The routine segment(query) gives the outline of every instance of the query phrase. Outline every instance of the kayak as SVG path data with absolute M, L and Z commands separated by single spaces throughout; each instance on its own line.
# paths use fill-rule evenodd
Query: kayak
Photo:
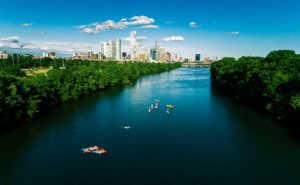
M 127 130 L 131 129 L 131 127 L 129 126 L 124 126 L 123 128 Z
M 88 153 L 101 154 L 105 154 L 108 152 L 102 148 L 97 146 L 93 146 L 93 147 L 86 148 L 82 148 L 83 153 Z
M 87 148 L 82 148 L 83 153 L 91 153 L 91 151 Z
M 93 151 L 93 153 L 98 154 L 107 154 L 108 152 L 106 150 L 102 149 L 101 150 Z
M 172 105 L 166 105 L 166 108 L 173 109 L 174 109 L 174 106 Z
M 100 149 L 98 146 L 95 146 L 87 148 L 91 151 L 95 151 Z

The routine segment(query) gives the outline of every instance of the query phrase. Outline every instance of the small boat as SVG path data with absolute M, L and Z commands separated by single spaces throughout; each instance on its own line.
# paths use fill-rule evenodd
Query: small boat
M 154 109 L 154 105 L 152 103 L 151 105 L 151 109 Z
M 154 105 L 156 106 L 153 108 L 158 109 L 158 105 Z
M 89 153 L 100 154 L 104 154 L 109 153 L 107 151 L 100 147 L 96 146 L 91 146 L 93 147 L 83 148 L 82 149 L 83 153 Z
M 170 110 L 166 110 L 166 113 L 169 114 L 170 114 Z
M 148 110 L 149 114 L 152 110 L 151 107 L 149 107 Z
M 131 126 L 124 126 L 123 128 L 127 130 L 131 129 Z
M 161 101 L 157 99 L 154 101 L 157 102 L 157 103 Z

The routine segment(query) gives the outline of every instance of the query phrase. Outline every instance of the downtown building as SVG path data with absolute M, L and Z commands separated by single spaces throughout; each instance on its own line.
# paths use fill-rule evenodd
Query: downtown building
M 52 58 L 52 59 L 56 58 L 56 53 L 54 52 L 43 52 L 42 57 L 43 58 Z
M 8 52 L 4 51 L 0 51 L 0 59 L 7 59 L 9 55 Z
M 122 59 L 121 41 L 120 39 L 115 39 L 117 40 L 111 40 L 107 42 L 101 42 L 100 45 L 100 52 L 106 60 L 114 60 L 118 61 Z

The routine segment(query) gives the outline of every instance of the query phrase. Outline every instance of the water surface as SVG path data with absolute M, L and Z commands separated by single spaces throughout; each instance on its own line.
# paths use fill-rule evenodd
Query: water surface
M 181 68 L 173 71 L 141 78 L 135 85 L 124 88 L 117 88 L 103 91 L 99 95 L 87 96 L 74 103 L 62 105 L 53 109 L 30 124 L 10 133 L 0 136 L 0 185 L 52 185 L 56 184 L 109 185 L 182 185 L 205 184 L 281 184 L 295 185 L 300 183 L 300 147 L 295 141 L 288 137 L 284 129 L 278 127 L 272 118 L 254 111 L 247 107 L 232 102 L 226 98 L 220 96 L 212 91 L 209 78 L 209 68 Z M 100 156 L 83 154 L 80 149 L 92 145 L 98 145 L 108 150 L 109 154 Z M 160 110 L 150 113 L 146 109 L 156 99 L 160 99 Z M 164 104 L 172 104 L 176 107 L 170 114 L 166 114 Z M 131 130 L 121 129 L 125 125 L 131 125 Z

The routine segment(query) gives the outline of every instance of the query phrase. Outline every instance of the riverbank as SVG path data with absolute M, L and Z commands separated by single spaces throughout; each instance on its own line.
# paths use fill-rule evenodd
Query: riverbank
M 249 105 L 257 109 L 276 116 L 281 123 L 290 128 L 299 128 L 298 124 L 297 116 L 300 112 L 300 55 L 291 50 L 281 50 L 277 51 L 273 51 L 264 58 L 262 57 L 242 57 L 237 60 L 233 58 L 226 58 L 212 64 L 211 69 L 211 77 L 213 86 L 222 94 L 230 97 L 236 101 Z
M 4 68 L 0 71 L 0 114 L 1 118 L 0 123 L 0 132 L 15 129 L 15 128 L 31 122 L 39 113 L 47 111 L 51 107 L 60 103 L 75 101 L 82 96 L 108 88 L 134 83 L 139 77 L 149 74 L 158 73 L 171 70 L 180 67 L 180 63 L 167 64 L 137 63 L 127 63 L 119 64 L 115 62 L 103 62 L 81 61 L 57 61 L 63 63 L 64 68 L 58 66 L 47 72 L 47 75 L 43 74 L 38 74 L 32 77 L 28 76 L 26 77 L 19 68 L 10 69 Z

